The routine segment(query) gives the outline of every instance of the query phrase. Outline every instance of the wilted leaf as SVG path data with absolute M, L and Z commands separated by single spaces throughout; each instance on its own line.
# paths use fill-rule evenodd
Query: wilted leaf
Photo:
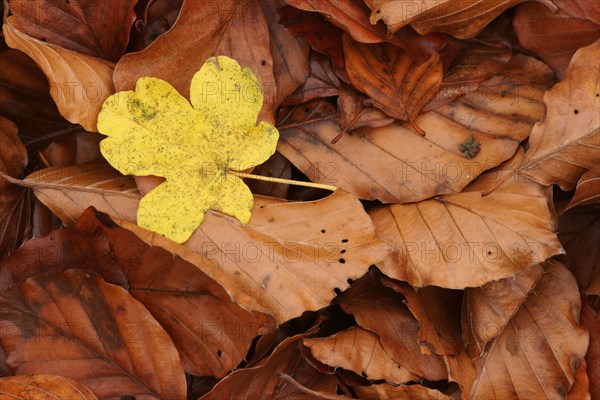
M 327 393 L 335 393 L 336 387 L 336 380 L 334 376 L 321 373 L 310 365 L 302 356 L 300 351 L 301 339 L 307 335 L 302 334 L 287 339 L 280 344 L 269 357 L 255 367 L 238 370 L 229 375 L 221 381 L 207 394 L 201 398 L 202 400 L 247 399 L 292 399 L 305 400 L 314 399 L 313 396 L 308 395 L 281 378 L 282 372 L 290 376 L 300 384 L 315 391 Z
M 544 261 L 551 256 L 564 253 L 555 233 L 553 214 L 549 208 L 546 190 L 538 184 L 527 179 L 512 180 L 487 197 L 481 197 L 481 193 L 485 191 L 504 175 L 510 173 L 523 156 L 521 150 L 512 160 L 504 164 L 500 170 L 484 174 L 475 182 L 460 193 L 444 196 L 414 204 L 383 206 L 370 212 L 380 238 L 396 249 L 380 265 L 381 271 L 389 277 L 405 281 L 416 287 L 431 285 L 460 289 L 471 286 L 479 286 L 488 282 L 508 277 L 531 266 Z
M 488 283 L 480 287 L 467 288 L 463 302 L 462 321 L 462 327 L 463 339 L 467 346 L 467 351 L 472 358 L 481 357 L 487 343 L 502 332 L 509 321 L 523 303 L 542 275 L 543 271 L 541 266 L 535 265 L 508 278 Z
M 164 177 L 168 179 L 141 199 L 137 214 L 137 222 L 139 226 L 161 234 L 178 243 L 184 243 L 203 221 L 205 211 L 209 209 L 218 210 L 233 216 L 245 224 L 250 220 L 253 202 L 252 194 L 242 180 L 230 171 L 242 171 L 266 161 L 274 152 L 279 135 L 273 126 L 263 121 L 256 125 L 256 119 L 262 106 L 262 92 L 256 78 L 248 68 L 242 69 L 236 61 L 227 57 L 221 56 L 208 60 L 192 79 L 190 94 L 191 105 L 168 83 L 156 78 L 139 78 L 135 91 L 120 92 L 106 100 L 98 117 L 98 130 L 109 137 L 100 143 L 101 152 L 111 164 L 122 173 L 141 176 L 152 175 Z M 227 84 L 235 96 L 214 95 L 207 87 L 218 82 L 222 91 Z
M 337 299 L 343 310 L 353 315 L 360 327 L 377 334 L 383 348 L 394 362 L 406 369 L 412 374 L 431 381 L 447 379 L 447 372 L 442 359 L 437 355 L 432 354 L 426 355 L 422 354 L 418 343 L 419 323 L 411 314 L 403 302 L 404 298 L 393 290 L 382 285 L 377 275 L 370 274 L 353 283 L 352 287 L 341 295 Z
M 394 362 L 390 356 L 382 346 L 380 340 L 376 334 L 358 327 L 353 327 L 328 337 L 322 338 L 311 338 L 303 339 L 303 344 L 310 348 L 312 356 L 321 362 L 330 366 L 350 370 L 370 380 L 383 379 L 392 384 L 399 384 L 418 379 L 403 367 Z
M 377 384 L 369 386 L 359 386 L 354 388 L 361 400 L 385 400 L 389 399 L 402 400 L 450 400 L 451 398 L 436 390 L 420 385 L 407 385 L 393 386 L 385 383 L 383 384 Z
M 492 342 L 484 357 L 476 361 L 478 376 L 473 385 L 471 394 L 472 398 L 533 398 L 564 399 L 573 383 L 577 369 L 588 348 L 588 333 L 579 323 L 580 298 L 575 279 L 567 269 L 559 263 L 551 262 L 546 265 L 541 279 L 517 313 L 510 321 L 500 336 Z
M 143 51 L 128 54 L 121 58 L 115 69 L 114 80 L 118 91 L 132 89 L 139 77 L 153 77 L 160 78 L 172 84 L 178 92 L 187 97 L 190 92 L 190 83 L 194 74 L 209 57 L 221 55 L 229 56 L 254 72 L 263 88 L 266 98 L 261 118 L 268 118 L 272 116 L 277 92 L 273 70 L 273 60 L 270 52 L 269 29 L 260 4 L 258 0 L 228 0 L 217 3 L 208 3 L 192 0 L 185 0 L 181 9 L 180 16 L 168 32 L 160 36 Z
M 567 395 L 566 400 L 580 400 L 584 399 L 586 400 L 590 399 L 590 388 L 588 375 L 587 370 L 587 363 L 585 358 L 581 360 L 581 361 L 575 375 L 574 382 L 568 394 Z
M 600 248 L 597 243 L 600 243 L 600 214 L 597 208 L 585 207 L 580 207 L 569 211 L 559 217 L 558 228 L 559 238 L 567 253 L 558 259 L 575 275 L 581 289 L 585 292 L 591 294 L 600 295 Z
M 343 132 L 349 132 L 362 127 L 370 127 L 375 128 L 385 126 L 391 124 L 395 120 L 382 111 L 373 107 L 370 99 L 362 95 L 347 85 L 342 83 L 339 90 L 339 96 L 337 101 L 340 126 Z
M 600 76 L 598 72 L 600 68 L 600 39 L 593 44 L 577 51 L 565 73 L 565 78 L 544 94 L 544 102 L 547 107 L 544 120 L 537 123 L 531 132 L 530 146 L 518 171 L 544 185 L 556 183 L 564 190 L 570 190 L 574 188 L 582 174 L 597 165 L 600 158 Z
M 30 219 L 31 205 L 30 195 L 27 189 L 13 185 L 0 177 L 0 258 L 21 245 L 22 241 L 26 239 L 31 233 Z M 18 137 L 16 126 L 9 120 L 0 115 L 0 171 L 14 177 L 20 177 L 23 173 L 28 162 L 27 151 Z
M 183 0 L 147 0 L 143 6 L 139 19 L 135 22 L 130 41 L 129 47 L 137 51 L 141 50 L 146 47 L 162 34 L 168 31 L 173 25 L 179 15 Z M 140 7 L 140 2 L 138 2 L 137 7 Z
M 33 278 L 0 294 L 0 323 L 5 334 L 0 337 L 1 343 L 8 355 L 7 362 L 14 372 L 19 375 L 48 374 L 64 376 L 75 380 L 90 388 L 101 399 L 115 399 L 125 395 L 177 399 L 185 399 L 185 378 L 176 349 L 169 337 L 143 306 L 127 294 L 124 289 L 105 283 L 99 276 L 87 271 L 71 270 L 66 272 L 50 274 Z
M 35 375 L 33 376 L 15 376 L 0 378 L 0 399 L 7 400 L 97 400 L 97 397 L 85 386 L 71 379 L 59 376 L 45 375 Z
M 76 1 L 72 2 L 61 0 L 10 0 L 9 9 L 13 16 L 13 23 L 24 34 L 60 47 L 103 59 L 117 61 L 124 52 L 129 39 L 130 27 L 136 17 L 132 9 L 138 0 L 113 0 L 109 2 L 101 2 L 90 0 Z
M 412 130 L 397 123 L 379 128 L 358 129 L 332 146 L 331 141 L 342 133 L 335 110 L 317 120 L 307 121 L 304 114 L 279 124 L 281 137 L 277 149 L 314 182 L 332 184 L 352 192 L 361 199 L 378 199 L 386 203 L 415 202 L 442 194 L 458 192 L 484 171 L 511 157 L 515 152 L 520 141 L 528 137 L 535 122 L 542 117 L 544 110 L 541 100 L 544 86 L 530 81 L 547 81 L 552 72 L 540 62 L 528 57 L 514 56 L 506 76 L 501 74 L 487 80 L 472 93 L 418 117 L 415 123 L 428 133 L 425 138 L 415 134 Z M 480 151 L 470 160 L 461 152 L 459 146 L 468 140 L 471 134 L 480 145 Z M 308 103 L 303 107 L 309 114 L 320 105 Z
M 364 0 L 371 9 L 370 23 L 375 24 L 382 19 L 392 33 L 409 24 L 418 32 L 423 35 L 433 32 L 443 32 L 462 39 L 472 38 L 491 21 L 507 9 L 526 0 L 489 0 L 485 1 L 459 0 L 428 0 L 417 3 L 407 0 Z M 549 0 L 536 0 L 544 4 L 555 12 L 557 7 Z
M 597 206 L 600 202 L 600 164 L 581 175 L 582 176 L 577 184 L 574 196 L 567 207 L 565 211 L 575 207 L 590 205 Z
M 44 73 L 49 81 L 56 85 L 56 90 L 51 90 L 50 94 L 56 103 L 60 112 L 68 121 L 82 125 L 87 131 L 96 131 L 96 118 L 103 102 L 114 90 L 112 79 L 113 67 L 112 63 L 92 56 L 77 53 L 33 38 L 19 31 L 20 27 L 14 17 L 10 17 L 3 27 L 3 31 L 7 45 L 22 51 L 32 58 Z
M 361 44 L 352 40 L 348 35 L 344 35 L 342 41 L 344 50 L 346 70 L 353 86 L 365 93 L 371 98 L 375 106 L 394 118 L 405 121 L 410 121 L 414 126 L 414 120 L 423 106 L 434 97 L 440 87 L 442 78 L 442 65 L 439 55 L 435 54 L 426 62 L 422 64 L 416 63 L 406 51 L 390 44 Z
M 571 14 L 559 3 L 555 2 L 559 8 L 559 12 L 553 12 L 544 5 L 533 2 L 528 2 L 517 7 L 513 21 L 514 28 L 520 43 L 523 47 L 535 53 L 556 71 L 558 76 L 562 78 L 569 63 L 576 50 L 592 43 L 600 37 L 600 25 L 593 22 L 591 13 L 587 13 L 583 19 Z M 600 12 L 600 3 L 587 0 L 569 0 L 568 3 L 577 9 L 588 4 L 592 7 L 596 7 Z
M 365 274 L 369 267 L 382 259 L 390 250 L 376 238 L 372 222 L 357 199 L 341 190 L 324 199 L 312 202 L 294 203 L 257 197 L 251 222 L 243 228 L 236 220 L 219 213 L 207 212 L 204 223 L 183 246 L 140 228 L 133 223 L 139 198 L 130 178 L 111 175 L 111 169 L 97 170 L 90 166 L 87 173 L 75 167 L 75 176 L 71 177 L 70 169 L 47 169 L 32 175 L 23 182 L 35 188 L 40 199 L 67 222 L 75 220 L 86 207 L 92 206 L 111 215 L 117 223 L 132 231 L 147 243 L 162 247 L 192 263 L 224 287 L 233 299 L 244 308 L 271 313 L 280 324 L 309 310 L 317 310 L 328 305 L 335 295 L 334 289 L 344 290 L 349 287 L 347 279 L 356 279 Z
M 589 297 L 585 296 L 584 299 L 587 301 L 583 301 L 581 312 L 581 323 L 589 332 L 589 345 L 586 357 L 588 368 L 587 373 L 589 378 L 591 397 L 594 400 L 600 397 L 600 365 L 596 362 L 600 356 L 600 319 L 597 313 L 587 302 L 588 301 L 593 301 L 594 297 Z

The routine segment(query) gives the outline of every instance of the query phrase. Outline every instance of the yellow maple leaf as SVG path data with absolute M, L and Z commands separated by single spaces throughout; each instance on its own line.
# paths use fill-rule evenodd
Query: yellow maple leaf
M 166 181 L 142 198 L 137 213 L 138 225 L 161 234 L 178 243 L 184 243 L 202 222 L 206 209 L 218 210 L 237 218 L 244 224 L 249 222 L 253 205 L 252 193 L 235 171 L 242 171 L 262 163 L 274 153 L 279 135 L 275 127 L 265 121 L 255 124 L 263 102 L 262 88 L 250 69 L 241 67 L 235 60 L 222 56 L 209 58 L 192 79 L 190 90 L 190 103 L 168 83 L 158 78 L 145 77 L 138 80 L 134 91 L 119 92 L 106 100 L 98 117 L 98 130 L 109 137 L 100 142 L 101 152 L 111 165 L 124 174 L 141 176 L 150 175 L 165 177 Z

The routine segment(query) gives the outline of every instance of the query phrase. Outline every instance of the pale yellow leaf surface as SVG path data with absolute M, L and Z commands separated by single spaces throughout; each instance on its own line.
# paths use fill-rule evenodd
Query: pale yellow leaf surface
M 98 117 L 98 130 L 109 137 L 101 142 L 102 155 L 118 170 L 125 174 L 140 176 L 153 175 L 165 177 L 166 181 L 153 190 L 141 200 L 137 215 L 137 224 L 179 243 L 184 243 L 202 222 L 206 209 L 218 210 L 235 217 L 245 224 L 250 220 L 253 203 L 252 193 L 242 180 L 231 171 L 244 171 L 263 162 L 274 153 L 279 134 L 273 126 L 266 122 L 255 123 L 263 102 L 262 88 L 251 70 L 242 67 L 234 60 L 223 56 L 209 58 L 193 78 L 190 89 L 191 104 L 168 83 L 158 78 L 145 77 L 138 80 L 134 91 L 120 92 L 108 98 Z

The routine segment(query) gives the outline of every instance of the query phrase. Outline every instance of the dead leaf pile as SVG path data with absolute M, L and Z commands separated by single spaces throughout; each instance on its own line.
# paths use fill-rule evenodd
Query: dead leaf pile
M 600 399 L 600 2 L 584 0 L 491 1 L 319 0 L 225 0 L 217 3 L 191 0 L 8 0 L 1 3 L 2 29 L 0 36 L 0 399 L 475 399 Z

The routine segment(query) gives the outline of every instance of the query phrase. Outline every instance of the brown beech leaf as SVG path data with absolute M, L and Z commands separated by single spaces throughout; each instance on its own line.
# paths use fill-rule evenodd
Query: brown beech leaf
M 279 200 L 256 197 L 251 222 L 246 226 L 241 226 L 237 220 L 216 212 L 207 213 L 204 223 L 183 246 L 161 237 L 134 224 L 139 197 L 130 177 L 117 176 L 111 168 L 92 166 L 60 169 L 54 168 L 39 171 L 29 176 L 23 183 L 34 188 L 40 200 L 67 223 L 76 219 L 86 207 L 92 206 L 111 215 L 118 224 L 133 232 L 149 244 L 160 246 L 194 264 L 225 288 L 232 298 L 243 307 L 272 314 L 280 324 L 309 310 L 317 310 L 328 305 L 335 296 L 335 289 L 343 290 L 349 287 L 348 280 L 363 276 L 371 265 L 383 259 L 390 249 L 376 238 L 372 223 L 358 199 L 341 190 L 320 201 L 291 203 Z
M 37 197 L 56 215 L 66 224 L 72 224 L 87 207 L 92 206 L 101 211 L 122 218 L 128 216 L 135 215 L 140 197 L 135 182 L 131 176 L 124 176 L 107 164 L 84 164 L 66 167 L 52 167 L 40 170 L 28 176 L 23 183 L 34 188 Z
M 138 78 L 147 76 L 160 78 L 170 83 L 184 96 L 188 97 L 190 84 L 193 75 L 204 63 L 211 56 L 225 55 L 235 59 L 241 66 L 250 68 L 257 77 L 262 87 L 265 98 L 263 109 L 265 116 L 272 116 L 278 91 L 273 71 L 273 59 L 270 52 L 269 27 L 259 0 L 227 0 L 216 3 L 208 3 L 192 0 L 185 0 L 181 9 L 180 16 L 170 30 L 156 39 L 153 43 L 140 52 L 128 54 L 121 58 L 115 69 L 114 81 L 118 91 L 133 89 Z
M 543 271 L 541 265 L 535 265 L 512 276 L 498 281 L 490 282 L 480 287 L 466 289 L 463 305 L 462 318 L 462 328 L 463 338 L 467 346 L 467 351 L 472 358 L 481 357 L 487 343 L 501 333 L 509 321 L 523 303 L 542 275 Z
M 337 298 L 343 310 L 353 315 L 360 327 L 375 333 L 379 336 L 380 343 L 391 359 L 396 363 L 415 375 L 430 381 L 442 380 L 447 378 L 447 372 L 443 360 L 437 355 L 433 354 L 427 355 L 421 354 L 418 335 L 419 329 L 419 323 L 411 314 L 403 302 L 404 298 L 393 290 L 382 285 L 377 275 L 371 273 L 353 283 L 352 287 Z
M 589 45 L 600 37 L 600 23 L 592 21 L 593 15 L 590 13 L 581 18 L 572 14 L 559 3 L 555 2 L 559 8 L 558 12 L 551 11 L 546 6 L 539 3 L 530 2 L 519 5 L 516 10 L 513 21 L 514 28 L 520 43 L 523 47 L 535 53 L 556 71 L 558 76 L 562 78 L 571 58 L 577 49 Z M 587 0 L 571 0 L 567 3 L 577 8 L 587 5 L 594 7 L 600 12 L 600 3 Z
M 303 11 L 290 6 L 279 8 L 278 10 L 281 16 L 280 21 L 293 35 L 304 39 L 309 42 L 312 49 L 330 58 L 332 67 L 338 77 L 348 82 L 346 73 L 344 56 L 341 41 L 343 30 L 329 23 L 320 15 L 316 13 Z
M 443 70 L 439 55 L 435 54 L 426 62 L 418 65 L 405 50 L 390 44 L 362 44 L 354 41 L 347 35 L 343 35 L 342 40 L 345 58 L 345 67 L 352 85 L 370 97 L 375 107 L 379 108 L 392 117 L 413 123 L 421 108 L 434 97 L 441 85 Z
M 71 270 L 61 273 L 52 273 L 32 278 L 0 294 L 0 322 L 4 332 L 12 332 L 0 338 L 1 344 L 8 355 L 7 362 L 16 375 L 50 374 L 64 376 L 75 380 L 90 388 L 101 399 L 117 399 L 124 395 L 153 398 L 185 399 L 185 377 L 176 348 L 167 334 L 140 303 L 131 297 L 123 288 L 105 283 L 99 276 L 89 271 Z
M 179 15 L 183 0 L 154 0 L 152 1 L 147 1 L 139 18 L 135 23 L 129 46 L 136 51 L 142 50 L 155 40 L 157 37 L 166 32 L 171 28 Z
M 330 60 L 326 56 L 312 51 L 309 58 L 310 68 L 310 74 L 304 84 L 294 92 L 287 96 L 283 103 L 283 106 L 296 105 L 308 102 L 312 100 L 326 97 L 337 96 L 339 92 L 340 81 L 332 69 Z
M 393 360 L 383 347 L 377 335 L 367 330 L 357 327 L 352 327 L 328 337 L 322 338 L 311 338 L 303 339 L 303 344 L 309 348 L 313 357 L 325 364 L 337 368 L 341 368 L 352 371 L 370 380 L 383 379 L 392 384 L 401 384 L 413 380 L 419 379 Z
M 33 38 L 21 32 L 17 20 L 11 16 L 3 26 L 3 31 L 7 45 L 22 51 L 32 58 L 44 73 L 50 83 L 56 85 L 50 92 L 60 112 L 68 121 L 82 125 L 87 131 L 96 131 L 96 122 L 98 113 L 104 100 L 115 91 L 112 81 L 113 63 L 91 56 L 74 52 L 55 45 L 49 44 Z
M 262 314 L 248 312 L 233 302 L 223 289 L 194 266 L 160 248 L 149 246 L 131 233 L 117 226 L 106 217 L 88 208 L 73 226 L 51 232 L 48 236 L 29 241 L 8 258 L 0 261 L 0 293 L 9 286 L 45 272 L 60 271 L 81 266 L 100 274 L 107 282 L 120 285 L 129 290 L 130 294 L 145 305 L 154 317 L 168 333 L 179 351 L 182 362 L 186 371 L 197 375 L 222 377 L 243 360 L 254 337 L 269 323 Z
M 0 378 L 0 399 L 5 400 L 13 399 L 19 400 L 98 400 L 93 392 L 83 385 L 73 380 L 61 376 L 43 375 L 34 375 L 32 376 L 13 376 Z
M 308 334 L 300 334 L 284 340 L 273 352 L 269 357 L 263 360 L 256 366 L 235 371 L 222 380 L 208 393 L 200 399 L 205 400 L 266 399 L 290 399 L 307 400 L 315 398 L 282 378 L 282 374 L 286 374 L 302 386 L 316 392 L 328 393 L 330 397 L 334 395 L 337 385 L 335 376 L 321 373 L 302 357 L 300 346 L 302 338 Z
M 469 0 L 428 0 L 417 3 L 407 0 L 365 0 L 371 11 L 370 22 L 375 25 L 380 19 L 386 24 L 391 32 L 395 32 L 409 24 L 419 33 L 423 35 L 433 32 L 443 32 L 462 39 L 472 38 L 490 22 L 507 9 L 526 0 L 489 0 L 485 1 L 479 0 L 475 1 Z M 558 8 L 549 0 L 537 0 L 555 12 Z
M 361 386 L 353 387 L 360 399 L 365 400 L 384 400 L 388 399 L 403 400 L 451 400 L 452 398 L 436 390 L 420 385 L 406 385 L 394 386 L 385 383 L 383 384 L 377 384 L 369 386 Z
M 21 32 L 32 37 L 60 47 L 107 60 L 116 61 L 123 55 L 129 39 L 130 27 L 136 17 L 133 8 L 137 0 L 120 0 L 108 2 L 99 2 L 91 0 L 68 2 L 61 0 L 11 0 L 9 8 Z
M 30 216 L 31 208 L 31 201 L 29 192 L 26 188 L 19 187 L 0 178 L 0 258 L 20 246 L 22 242 L 30 236 L 31 230 Z M 28 162 L 28 157 L 26 149 L 17 135 L 17 127 L 9 120 L 0 115 L 0 171 L 14 177 L 21 177 Z
M 541 101 L 545 85 L 533 82 L 548 81 L 553 72 L 541 62 L 525 56 L 514 56 L 506 75 L 498 75 L 487 80 L 468 96 L 461 97 L 432 111 L 419 115 L 415 123 L 428 133 L 425 139 L 410 129 L 397 123 L 383 127 L 358 129 L 335 144 L 330 143 L 342 132 L 335 112 L 310 121 L 304 117 L 320 104 L 306 104 L 307 113 L 296 118 L 287 118 L 284 124 L 278 124 L 280 135 L 278 150 L 314 182 L 333 184 L 351 192 L 361 199 L 377 199 L 387 203 L 417 202 L 437 195 L 458 192 L 484 171 L 513 156 L 520 142 L 528 137 L 535 122 L 543 116 L 544 108 Z M 469 140 L 471 134 L 480 145 L 480 151 L 470 159 L 458 147 Z
M 308 58 L 310 49 L 309 44 L 303 39 L 293 36 L 284 26 L 279 23 L 277 9 L 286 5 L 285 0 L 271 0 L 266 2 L 260 2 L 262 8 L 268 24 L 271 41 L 270 42 L 270 50 L 273 60 L 273 73 L 275 78 L 277 93 L 275 104 L 279 105 L 288 95 L 292 93 L 305 82 L 309 75 L 310 69 Z
M 533 398 L 564 399 L 574 382 L 576 372 L 588 349 L 588 333 L 579 323 L 581 303 L 576 281 L 568 270 L 559 263 L 553 261 L 545 265 L 542 277 L 519 310 L 498 337 L 491 343 L 484 356 L 476 361 L 478 375 L 472 386 L 471 398 Z
M 577 184 L 574 196 L 567 207 L 565 211 L 575 207 L 590 205 L 598 206 L 600 202 L 600 165 L 597 166 L 584 173 Z
M 600 242 L 600 214 L 597 208 L 585 207 L 580 207 L 569 211 L 560 216 L 558 223 L 559 238 L 567 254 L 560 257 L 559 259 L 575 276 L 581 289 L 586 293 L 592 294 L 600 296 L 600 249 L 598 245 Z
M 523 157 L 523 151 L 519 151 L 515 157 L 505 164 L 498 171 L 485 173 L 461 193 L 443 196 L 413 204 L 383 206 L 373 209 L 370 214 L 376 226 L 378 235 L 382 240 L 395 248 L 394 252 L 387 256 L 380 265 L 381 271 L 389 277 L 405 281 L 416 287 L 431 285 L 457 289 L 473 286 L 479 286 L 492 281 L 505 278 L 556 255 L 564 253 L 555 232 L 553 211 L 549 207 L 547 191 L 540 185 L 525 178 L 512 180 L 487 197 L 480 195 L 505 175 L 511 172 Z
M 536 123 L 531 133 L 530 146 L 521 165 L 517 171 L 544 185 L 556 183 L 564 190 L 572 190 L 583 173 L 597 165 L 600 158 L 600 76 L 598 72 L 600 68 L 600 38 L 592 45 L 579 49 L 573 57 L 565 73 L 565 78 L 544 94 L 544 102 L 547 107 L 544 120 Z
M 584 296 L 585 301 L 582 302 L 581 317 L 581 323 L 589 332 L 589 344 L 588 351 L 586 356 L 588 367 L 587 373 L 589 378 L 590 392 L 592 400 L 598 399 L 600 395 L 600 366 L 597 361 L 600 356 L 600 318 L 598 317 L 597 310 L 592 309 L 588 303 L 593 297 Z
M 391 124 L 395 120 L 377 108 L 373 108 L 369 99 L 353 89 L 348 85 L 341 83 L 339 90 L 338 102 L 337 100 L 340 125 L 342 132 L 348 132 L 363 127 L 368 127 L 375 128 L 385 126 Z

